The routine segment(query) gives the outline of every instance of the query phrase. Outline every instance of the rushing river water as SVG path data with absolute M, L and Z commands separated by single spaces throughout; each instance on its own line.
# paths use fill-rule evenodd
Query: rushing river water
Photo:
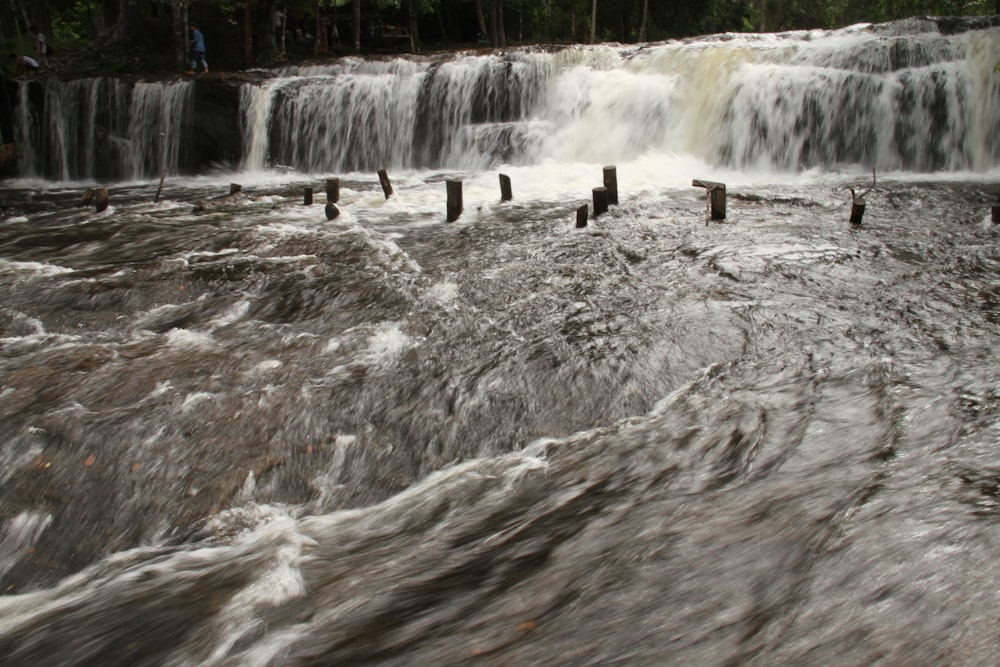
M 275 152 L 249 125 L 245 171 L 169 178 L 156 204 L 157 179 L 114 183 L 106 212 L 76 206 L 86 182 L 15 181 L 0 190 L 0 576 L 0 656 L 17 665 L 172 665 L 991 664 L 1000 645 L 1000 373 L 1000 228 L 989 220 L 1000 195 L 995 142 L 962 149 L 947 173 L 898 168 L 903 151 L 889 147 L 862 225 L 849 225 L 850 187 L 868 188 L 871 166 L 800 168 L 776 159 L 756 168 L 739 156 L 683 154 L 672 144 L 612 155 L 540 156 L 529 150 L 499 169 L 478 163 L 393 170 L 394 195 L 386 200 L 372 172 L 341 173 L 341 217 L 326 221 L 321 173 L 268 170 L 250 158 Z M 580 230 L 574 216 L 610 161 L 616 161 L 621 203 Z M 727 182 L 729 217 L 706 225 L 705 192 L 689 184 L 694 177 Z M 463 178 L 465 213 L 456 223 L 445 223 L 445 178 Z M 515 200 L 500 203 L 497 172 L 511 175 Z M 270 114 L 249 90 L 247 112 Z M 317 188 L 317 204 L 302 205 L 304 186 Z M 231 180 L 244 185 L 240 196 L 224 198 Z

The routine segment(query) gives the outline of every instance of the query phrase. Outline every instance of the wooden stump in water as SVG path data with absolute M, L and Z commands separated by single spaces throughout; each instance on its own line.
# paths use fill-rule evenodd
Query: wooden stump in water
M 336 204 L 332 202 L 328 201 L 325 206 L 325 213 L 327 220 L 333 220 L 340 215 L 340 211 Z
M 83 193 L 81 197 L 80 206 L 87 206 L 91 204 L 93 200 L 94 194 L 94 190 L 91 188 L 86 188 Z
M 618 194 L 617 175 L 615 166 L 605 166 L 603 169 L 603 182 L 605 187 L 608 191 L 608 200 L 609 204 L 617 205 L 619 203 Z
M 509 201 L 513 199 L 511 180 L 509 176 L 504 174 L 499 174 L 499 180 L 501 192 L 501 201 Z
M 97 212 L 102 212 L 107 209 L 109 202 L 109 195 L 107 187 L 103 187 L 97 189 L 94 193 L 94 204 Z
M 326 190 L 327 202 L 334 203 L 339 202 L 339 195 L 340 183 L 339 178 L 328 178 L 326 181 Z
M 308 206 L 313 204 L 313 187 L 306 187 L 304 190 L 304 200 L 303 198 L 304 205 Z
M 447 196 L 447 221 L 452 222 L 456 220 L 461 216 L 463 209 L 463 186 L 462 181 L 454 180 L 446 180 Z
M 706 189 L 708 197 L 710 211 L 709 215 L 710 219 L 717 221 L 726 219 L 726 185 L 723 183 L 707 181 L 696 179 L 691 182 L 694 187 L 702 187 Z
M 866 206 L 866 202 L 862 197 L 852 196 L 852 206 L 850 216 L 850 224 L 861 225 Z
M 234 183 L 230 184 L 229 194 L 230 196 L 240 192 L 242 188 L 241 184 Z
M 992 222 L 995 224 L 1000 224 L 1000 204 L 992 206 Z
M 576 228 L 583 228 L 587 226 L 588 218 L 588 209 L 587 205 L 583 205 L 577 208 L 576 215 Z
M 386 200 L 393 194 L 393 189 L 386 170 L 381 168 L 378 172 L 378 175 Z
M 608 210 L 608 191 L 606 187 L 593 188 L 593 200 L 594 218 Z

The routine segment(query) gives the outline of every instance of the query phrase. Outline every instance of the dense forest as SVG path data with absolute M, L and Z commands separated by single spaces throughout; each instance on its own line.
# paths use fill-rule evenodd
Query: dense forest
M 746 0 L 704 0 L 697 2 L 654 0 L 0 0 L 0 48 L 29 55 L 33 47 L 29 26 L 37 26 L 53 48 L 49 68 L 67 73 L 166 72 L 186 69 L 190 33 L 184 26 L 194 21 L 205 34 L 214 71 L 351 53 L 415 52 L 457 47 L 616 41 L 629 43 L 725 32 L 769 32 L 808 28 L 833 28 L 866 21 L 875 22 L 925 15 L 943 16 L 1000 14 L 1000 0 Z

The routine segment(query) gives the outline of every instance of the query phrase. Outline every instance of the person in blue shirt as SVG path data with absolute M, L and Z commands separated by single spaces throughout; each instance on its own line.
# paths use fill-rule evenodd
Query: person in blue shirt
M 191 49 L 192 53 L 191 60 L 191 68 L 188 73 L 193 75 L 199 64 L 204 68 L 204 73 L 208 74 L 209 70 L 205 56 L 206 50 L 204 36 L 192 22 L 189 26 L 192 36 Z

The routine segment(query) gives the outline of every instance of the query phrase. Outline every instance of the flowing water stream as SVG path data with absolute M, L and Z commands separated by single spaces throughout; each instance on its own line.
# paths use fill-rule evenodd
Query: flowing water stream
M 1000 79 L 989 62 L 1000 50 L 997 28 L 944 34 L 923 21 L 826 32 L 718 37 L 659 45 L 365 62 L 289 71 L 243 88 L 243 163 L 200 175 L 177 173 L 188 84 L 46 83 L 76 113 L 45 118 L 47 144 L 25 154 L 31 177 L 4 185 L 0 242 L 0 656 L 21 665 L 991 664 L 1000 645 L 1000 385 L 1000 230 L 989 215 L 1000 196 Z M 102 168 L 52 137 L 86 135 L 117 144 L 122 176 L 102 214 L 75 204 Z M 578 230 L 574 217 L 608 164 L 617 164 L 621 204 Z M 693 177 L 728 185 L 728 218 L 706 225 L 705 196 Z M 874 163 L 879 177 L 861 226 L 847 224 L 851 188 L 867 189 Z M 445 179 L 464 180 L 464 215 L 445 223 Z M 322 178 L 341 177 L 340 218 L 323 216 Z M 373 170 L 389 166 L 396 194 L 385 200 Z M 499 202 L 499 172 L 511 175 L 515 200 Z M 153 202 L 163 164 L 171 170 L 161 201 Z M 302 205 L 304 186 L 317 187 L 318 204 Z M 232 180 L 243 184 L 242 195 L 222 198 Z M 21 118 L 29 137 L 42 118 Z

